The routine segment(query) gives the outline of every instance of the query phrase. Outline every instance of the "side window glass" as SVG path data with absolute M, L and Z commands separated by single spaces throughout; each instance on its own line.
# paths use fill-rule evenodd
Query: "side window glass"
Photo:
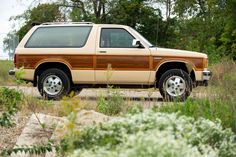
M 132 44 L 134 37 L 128 32 L 124 29 L 118 28 L 102 28 L 101 32 L 100 43 L 100 47 L 103 48 L 133 48 Z
M 88 26 L 58 26 L 56 27 L 41 27 L 36 30 L 31 36 L 27 42 L 25 46 L 27 48 L 79 48 L 84 46 L 87 40 L 90 33 L 92 27 Z

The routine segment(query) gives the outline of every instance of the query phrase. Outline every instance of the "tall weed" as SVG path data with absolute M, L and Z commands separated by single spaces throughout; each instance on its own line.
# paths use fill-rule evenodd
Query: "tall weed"
M 117 89 L 113 89 L 112 87 L 108 87 L 108 93 L 106 99 L 105 97 L 101 95 L 98 97 L 97 104 L 97 109 L 98 111 L 107 115 L 115 115 L 119 114 L 122 110 L 124 104 L 124 100 L 122 96 Z

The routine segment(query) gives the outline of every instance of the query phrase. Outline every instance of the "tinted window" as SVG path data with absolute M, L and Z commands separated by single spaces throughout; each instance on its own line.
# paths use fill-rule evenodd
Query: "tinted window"
M 25 47 L 32 48 L 57 48 L 57 47 L 61 48 L 65 48 L 82 47 L 84 46 L 86 42 L 91 29 L 91 27 L 83 26 L 64 26 L 62 27 L 42 27 L 37 29 L 32 35 L 28 41 Z
M 124 29 L 114 28 L 103 28 L 101 31 L 100 43 L 100 47 L 103 48 L 133 48 L 132 44 L 134 37 L 125 30 Z

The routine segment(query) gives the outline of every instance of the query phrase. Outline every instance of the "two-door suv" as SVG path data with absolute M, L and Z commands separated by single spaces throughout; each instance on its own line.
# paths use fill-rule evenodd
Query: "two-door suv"
M 65 23 L 46 23 L 35 26 L 27 33 L 21 41 L 16 49 L 14 59 L 15 69 L 8 72 L 13 76 L 18 68 L 24 67 L 24 72 L 22 79 L 33 83 L 34 86 L 37 86 L 41 95 L 48 99 L 56 99 L 68 94 L 73 87 L 101 87 L 108 83 L 118 87 L 145 88 L 155 87 L 159 88 L 160 92 L 164 99 L 171 100 L 179 99 L 184 100 L 190 95 L 192 88 L 201 85 L 206 85 L 210 77 L 211 73 L 208 69 L 208 59 L 206 54 L 188 51 L 170 49 L 155 47 L 136 31 L 129 26 L 110 24 L 95 24 L 88 22 L 69 22 Z M 108 71 L 112 74 L 108 77 Z

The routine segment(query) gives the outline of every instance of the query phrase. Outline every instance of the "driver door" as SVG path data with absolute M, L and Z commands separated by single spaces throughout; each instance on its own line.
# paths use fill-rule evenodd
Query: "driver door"
M 129 31 L 129 30 L 125 28 L 107 27 L 100 27 L 98 30 L 97 42 L 98 41 L 96 48 L 96 57 L 95 79 L 97 83 L 125 84 L 148 84 L 149 80 L 150 72 L 149 68 L 150 64 L 150 53 L 149 49 L 144 47 L 142 48 L 133 47 L 132 44 L 133 40 L 136 39 Z

